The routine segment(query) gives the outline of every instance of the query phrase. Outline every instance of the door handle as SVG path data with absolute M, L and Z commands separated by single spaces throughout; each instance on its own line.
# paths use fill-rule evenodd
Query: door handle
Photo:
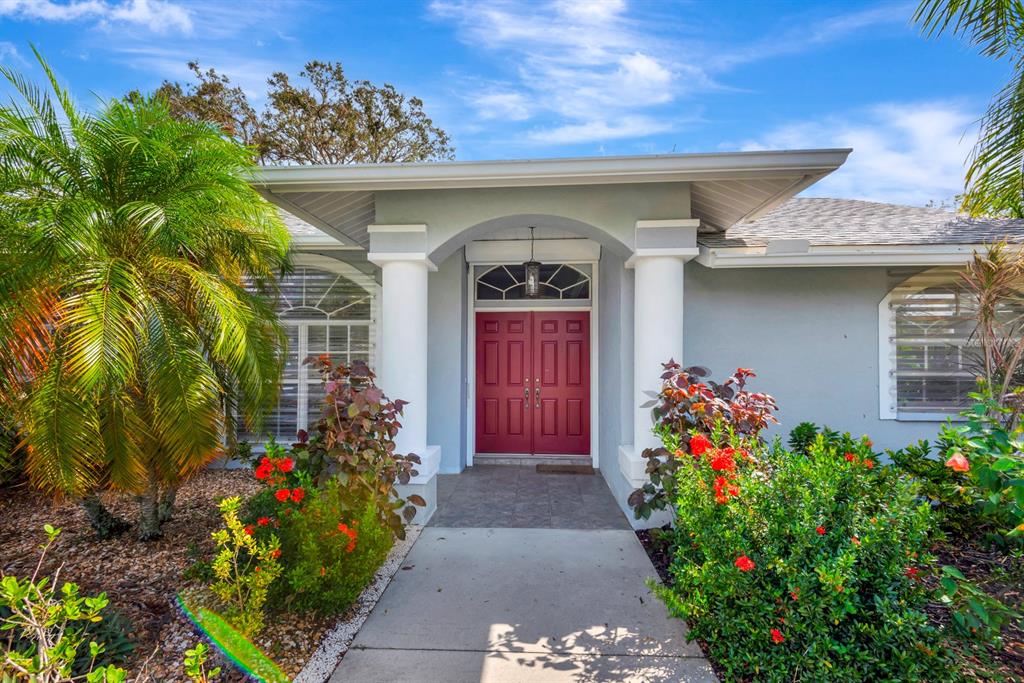
M 524 386 L 524 410 L 530 408 L 530 390 L 528 384 L 528 379 L 527 382 Z
M 539 378 L 535 378 L 535 408 L 540 409 L 540 401 L 541 387 L 539 382 Z

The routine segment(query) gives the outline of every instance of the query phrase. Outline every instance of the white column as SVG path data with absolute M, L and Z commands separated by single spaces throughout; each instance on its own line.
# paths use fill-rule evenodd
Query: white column
M 658 392 L 661 384 L 662 364 L 671 359 L 683 363 L 684 256 L 635 256 L 632 263 L 635 272 L 634 291 L 634 356 L 633 361 L 634 383 L 633 417 L 634 431 L 634 453 L 637 457 L 644 449 L 658 446 L 659 442 L 652 432 L 651 408 L 642 406 L 652 400 L 648 392 Z
M 401 422 L 403 426 L 395 440 L 398 453 L 415 453 L 424 457 L 427 446 L 428 308 L 428 262 L 423 258 L 413 260 L 382 260 L 381 344 L 378 368 L 378 382 L 389 398 L 407 401 Z

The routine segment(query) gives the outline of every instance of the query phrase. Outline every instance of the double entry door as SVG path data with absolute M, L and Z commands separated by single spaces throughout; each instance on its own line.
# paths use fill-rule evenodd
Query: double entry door
M 476 452 L 483 453 L 582 455 L 590 452 L 590 312 L 560 312 L 529 311 L 525 312 L 476 312 Z

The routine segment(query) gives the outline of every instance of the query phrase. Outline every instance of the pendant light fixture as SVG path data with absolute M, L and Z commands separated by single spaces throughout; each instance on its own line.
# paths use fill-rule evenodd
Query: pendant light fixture
M 523 264 L 525 269 L 525 281 L 526 297 L 535 299 L 540 297 L 540 271 L 541 263 L 534 258 L 534 235 L 535 227 L 530 225 L 530 259 Z

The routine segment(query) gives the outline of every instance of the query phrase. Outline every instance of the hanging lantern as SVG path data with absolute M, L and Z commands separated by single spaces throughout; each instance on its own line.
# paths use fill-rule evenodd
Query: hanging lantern
M 541 263 L 534 258 L 534 233 L 535 227 L 531 226 L 530 249 L 530 259 L 523 264 L 525 269 L 525 281 L 526 297 L 535 299 L 540 297 L 540 271 Z

